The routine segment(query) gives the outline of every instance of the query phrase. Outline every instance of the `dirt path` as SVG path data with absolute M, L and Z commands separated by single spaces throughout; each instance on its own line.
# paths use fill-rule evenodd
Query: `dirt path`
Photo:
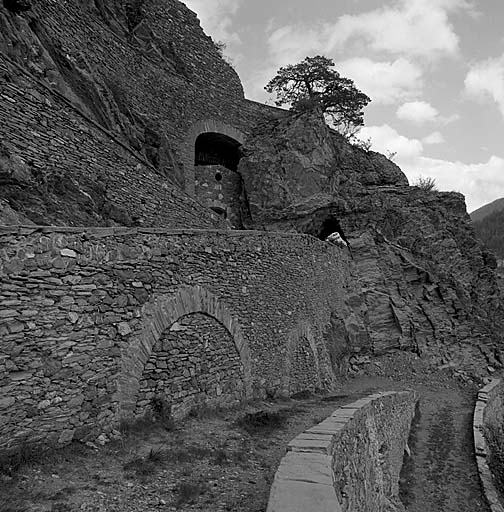
M 456 380 L 449 379 L 440 374 L 419 375 L 414 379 L 388 379 L 377 377 L 365 377 L 351 381 L 345 387 L 343 392 L 350 393 L 357 389 L 380 390 L 410 387 L 416 390 L 420 396 L 419 406 L 413 422 L 409 445 L 412 457 L 406 457 L 401 476 L 400 497 L 408 512 L 489 512 L 489 508 L 483 496 L 476 465 L 472 437 L 472 420 L 475 386 L 460 386 Z
M 201 410 L 199 415 L 169 428 L 158 427 L 129 434 L 121 442 L 97 449 L 81 447 L 76 451 L 64 451 L 39 462 L 28 463 L 10 478 L 0 473 L 0 511 L 5 512 L 141 512 L 145 511 L 178 512 L 264 512 L 274 474 L 290 440 L 305 429 L 321 421 L 339 407 L 373 392 L 411 388 L 416 389 L 421 397 L 419 411 L 414 421 L 410 444 L 412 456 L 406 460 L 401 477 L 401 498 L 408 512 L 490 512 L 482 496 L 474 458 L 471 425 L 475 385 L 463 386 L 449 374 L 430 370 L 410 354 L 396 354 L 372 362 L 365 370 L 371 376 L 354 378 L 344 383 L 334 396 L 293 400 L 271 404 L 257 404 L 263 410 L 281 413 L 276 423 L 254 426 L 246 414 L 256 411 L 256 407 L 244 407 L 215 416 L 209 410 L 209 417 Z
M 473 402 L 467 395 L 459 391 L 444 389 L 437 392 L 423 390 L 417 415 L 414 421 L 412 433 L 410 440 L 411 458 L 406 461 L 402 477 L 401 498 L 408 512 L 487 512 L 489 509 L 483 497 L 476 466 L 472 438 L 472 424 Z

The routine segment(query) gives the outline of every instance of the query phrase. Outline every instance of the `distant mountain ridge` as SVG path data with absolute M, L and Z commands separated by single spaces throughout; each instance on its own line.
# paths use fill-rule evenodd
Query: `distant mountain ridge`
M 504 269 L 503 262 L 504 264 L 504 198 L 501 198 L 478 209 L 470 214 L 476 234 L 491 251 L 496 255 L 500 272 Z
M 489 215 L 493 213 L 504 209 L 504 198 L 500 198 L 479 208 L 471 213 L 470 214 L 471 219 L 473 223 L 478 222 L 482 220 Z

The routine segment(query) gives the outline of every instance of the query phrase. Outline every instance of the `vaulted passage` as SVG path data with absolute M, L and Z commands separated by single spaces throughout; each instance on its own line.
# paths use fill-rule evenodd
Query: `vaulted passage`
M 198 136 L 195 143 L 195 166 L 208 165 L 221 165 L 226 168 L 236 172 L 241 157 L 240 144 L 238 141 L 224 134 L 212 132 L 207 132 Z
M 161 400 L 171 405 L 173 415 L 180 416 L 186 414 L 195 404 L 208 403 L 215 405 L 227 405 L 243 398 L 245 393 L 244 384 L 244 372 L 239 353 L 229 331 L 216 319 L 202 313 L 194 313 L 182 317 L 163 333 L 154 346 L 150 357 L 145 366 L 141 380 L 135 416 L 139 417 L 145 415 L 157 401 Z

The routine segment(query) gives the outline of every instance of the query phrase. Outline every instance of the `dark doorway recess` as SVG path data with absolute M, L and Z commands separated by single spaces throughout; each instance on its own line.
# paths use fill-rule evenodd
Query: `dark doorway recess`
M 325 240 L 329 235 L 336 232 L 339 233 L 343 240 L 347 241 L 339 222 L 335 217 L 332 216 L 325 219 L 322 223 L 316 236 L 321 240 Z
M 238 141 L 230 137 L 220 133 L 208 132 L 198 136 L 195 145 L 195 165 L 220 165 L 236 172 L 242 154 L 240 149 L 241 145 Z

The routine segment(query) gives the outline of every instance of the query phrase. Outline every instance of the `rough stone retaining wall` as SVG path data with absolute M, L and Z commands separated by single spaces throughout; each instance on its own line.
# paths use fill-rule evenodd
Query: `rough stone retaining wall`
M 192 228 L 212 228 L 218 225 L 217 219 L 212 221 L 210 211 L 182 192 L 164 176 L 145 164 L 71 107 L 59 96 L 50 94 L 45 87 L 28 75 L 22 72 L 0 53 L 0 141 L 12 158 L 20 158 L 30 171 L 23 178 L 23 187 L 37 187 L 56 176 L 61 180 L 69 178 L 81 188 L 84 181 L 103 185 L 107 200 L 126 211 L 136 225 L 161 226 L 171 228 L 187 227 Z M 90 207 L 97 213 L 100 206 L 90 200 Z M 66 219 L 56 214 L 57 220 L 63 223 Z M 101 224 L 97 216 L 96 225 Z
M 348 251 L 306 235 L 254 232 L 206 231 L 172 231 L 150 228 L 5 228 L 0 228 L 0 448 L 28 441 L 50 441 L 63 444 L 73 439 L 89 440 L 109 430 L 122 418 L 131 418 L 145 413 L 152 398 L 162 398 L 173 405 L 175 415 L 201 401 L 234 400 L 245 397 L 292 393 L 309 388 L 327 388 L 332 384 L 336 362 L 330 358 L 329 345 L 342 355 L 347 349 L 347 334 L 326 336 L 337 318 L 342 322 L 351 315 L 345 300 L 350 285 Z M 238 384 L 232 394 L 228 378 Z M 215 339 L 223 328 L 229 335 Z
M 5 41 L 0 33 L 0 53 L 6 53 L 50 86 L 84 105 L 99 123 L 117 132 L 135 146 L 139 140 L 149 139 L 142 133 L 143 125 L 155 127 L 156 137 L 162 138 L 159 168 L 181 186 L 189 176 L 188 191 L 194 191 L 194 151 L 193 140 L 196 128 L 203 122 L 224 123 L 234 130 L 247 131 L 265 113 L 279 111 L 244 100 L 242 84 L 235 70 L 225 61 L 210 37 L 205 35 L 195 13 L 177 0 L 146 0 L 142 3 L 140 25 L 132 32 L 127 31 L 123 1 L 106 2 L 115 15 L 103 16 L 93 6 L 95 2 L 36 0 L 29 12 L 14 16 L 0 4 L 0 14 L 7 20 Z M 3 123 L 3 98 L 0 93 L 0 118 Z M 17 44 L 19 32 L 23 33 L 22 44 Z
M 304 512 L 308 511 L 327 512 L 379 512 L 392 509 L 391 502 L 396 507 L 402 507 L 398 499 L 399 477 L 411 424 L 414 414 L 417 397 L 414 391 L 376 393 L 336 410 L 330 417 L 298 436 L 289 443 L 287 455 L 283 458 L 272 485 L 267 512 Z
M 499 495 L 495 486 L 493 476 L 489 465 L 491 457 L 491 447 L 485 436 L 488 435 L 486 430 L 493 427 L 497 428 L 497 432 L 501 433 L 504 416 L 504 384 L 501 379 L 495 379 L 479 391 L 474 411 L 473 428 L 475 452 L 478 469 L 483 488 L 484 493 L 492 512 L 504 512 L 504 508 L 499 499 Z

